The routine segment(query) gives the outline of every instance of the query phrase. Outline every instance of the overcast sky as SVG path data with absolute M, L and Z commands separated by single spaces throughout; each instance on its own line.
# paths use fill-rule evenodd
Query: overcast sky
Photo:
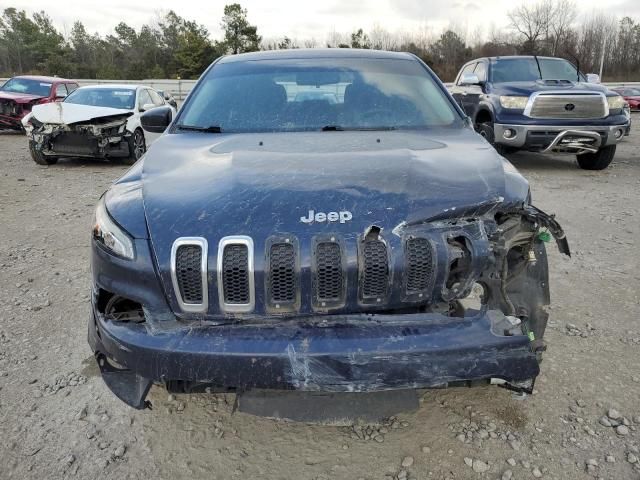
M 258 26 L 258 33 L 267 39 L 280 38 L 285 35 L 301 40 L 313 37 L 322 43 L 331 31 L 350 32 L 358 28 L 370 29 L 378 24 L 391 32 L 428 30 L 434 34 L 449 26 L 455 26 L 457 31 L 472 33 L 478 25 L 483 25 L 485 35 L 492 25 L 499 28 L 507 23 L 506 12 L 520 2 L 516 0 L 318 0 L 312 2 L 300 0 L 240 0 L 241 5 L 248 10 L 250 22 Z M 191 20 L 196 20 L 208 28 L 213 38 L 221 38 L 220 22 L 223 12 L 224 5 L 238 0 L 71 0 L 59 2 L 48 0 L 0 0 L 0 8 L 12 6 L 26 9 L 29 13 L 44 9 L 53 19 L 56 25 L 63 33 L 71 30 L 74 20 L 81 20 L 89 32 L 110 33 L 118 22 L 123 21 L 137 29 L 144 24 L 152 21 L 158 14 L 173 9 L 181 16 Z M 640 0 L 575 0 L 581 14 L 590 15 L 596 9 L 606 7 L 606 12 L 640 17 Z

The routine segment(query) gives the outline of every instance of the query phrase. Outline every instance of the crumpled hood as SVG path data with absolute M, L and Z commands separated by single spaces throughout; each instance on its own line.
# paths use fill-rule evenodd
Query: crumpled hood
M 582 82 L 573 82 L 569 83 L 555 84 L 538 80 L 539 81 L 521 82 L 516 82 L 496 83 L 492 84 L 492 92 L 501 95 L 510 95 L 527 96 L 534 92 L 547 91 L 557 91 L 569 93 L 592 92 L 604 93 L 610 95 L 615 94 L 604 85 Z
M 68 125 L 83 122 L 89 122 L 99 118 L 121 116 L 125 118 L 133 114 L 131 110 L 118 109 L 61 102 L 53 102 L 33 107 L 31 116 L 40 122 L 48 124 L 64 124 Z
M 281 134 L 214 135 L 206 134 L 166 134 L 153 144 L 144 161 L 142 176 L 144 209 L 150 236 L 160 263 L 168 262 L 171 246 L 176 238 L 184 236 L 204 236 L 213 248 L 222 237 L 230 235 L 250 235 L 261 246 L 264 239 L 276 233 L 291 233 L 305 241 L 313 235 L 332 232 L 352 236 L 375 224 L 389 232 L 404 223 L 441 216 L 455 215 L 456 209 L 491 202 L 501 202 L 512 193 L 505 185 L 504 160 L 478 135 L 467 128 L 432 132 L 329 132 Z M 310 212 L 350 212 L 351 220 L 308 224 L 301 221 Z M 520 180 L 516 199 L 523 202 L 527 191 L 526 181 L 516 173 Z
M 22 93 L 5 91 L 0 90 L 0 99 L 6 99 L 11 100 L 17 103 L 23 104 L 27 103 L 44 98 L 46 97 L 41 96 Z

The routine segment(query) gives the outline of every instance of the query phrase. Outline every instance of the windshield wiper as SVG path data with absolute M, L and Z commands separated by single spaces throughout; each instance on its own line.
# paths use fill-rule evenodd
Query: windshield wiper
M 180 124 L 176 127 L 181 130 L 196 131 L 206 133 L 222 133 L 222 130 L 220 126 L 215 125 L 207 127 L 196 126 L 192 125 L 186 125 Z
M 322 126 L 321 131 L 387 131 L 396 130 L 399 128 L 395 126 L 386 126 L 364 127 L 345 127 L 338 125 L 327 125 L 323 127 Z

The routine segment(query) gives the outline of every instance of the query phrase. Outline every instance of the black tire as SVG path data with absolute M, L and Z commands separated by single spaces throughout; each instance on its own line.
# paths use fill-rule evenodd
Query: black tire
M 483 122 L 475 125 L 475 129 L 477 133 L 478 133 L 488 141 L 500 155 L 511 153 L 514 151 L 508 147 L 500 144 L 495 144 L 495 136 L 494 127 L 492 122 Z
M 52 165 L 57 163 L 58 159 L 57 157 L 46 156 L 42 154 L 40 150 L 36 148 L 36 143 L 30 139 L 29 144 L 29 149 L 31 156 L 35 163 L 42 165 Z
M 602 148 L 595 153 L 585 153 L 576 156 L 579 167 L 586 170 L 602 170 L 607 168 L 613 160 L 616 150 L 616 145 L 611 145 Z
M 129 165 L 133 164 L 143 156 L 146 151 L 146 144 L 144 134 L 142 130 L 138 128 L 134 132 L 128 139 L 130 156 L 124 158 L 123 162 Z

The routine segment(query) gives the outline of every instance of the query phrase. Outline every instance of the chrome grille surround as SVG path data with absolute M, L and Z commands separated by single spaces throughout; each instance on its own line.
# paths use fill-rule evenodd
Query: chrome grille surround
M 219 302 L 221 310 L 228 313 L 244 313 L 253 311 L 255 306 L 255 291 L 254 268 L 254 245 L 251 237 L 238 235 L 239 236 L 228 236 L 221 239 L 218 246 L 217 267 L 217 277 Z M 247 252 L 246 267 L 246 271 L 248 294 L 248 301 L 243 303 L 226 303 L 224 274 L 225 262 L 225 248 L 234 246 L 244 246 Z
M 604 94 L 599 92 L 577 93 L 569 93 L 565 91 L 546 91 L 544 92 L 537 92 L 531 95 L 524 110 L 523 114 L 531 118 L 548 119 L 595 119 L 607 117 L 609 114 L 609 109 L 607 99 Z
M 207 311 L 208 307 L 208 287 L 207 274 L 208 244 L 206 239 L 201 237 L 180 237 L 173 242 L 171 253 L 171 277 L 174 290 L 177 301 L 182 311 L 192 313 L 203 313 Z M 193 303 L 185 301 L 181 292 L 177 269 L 177 255 L 179 248 L 184 246 L 195 246 L 199 247 L 201 252 L 200 261 L 200 274 L 202 294 L 200 303 Z

